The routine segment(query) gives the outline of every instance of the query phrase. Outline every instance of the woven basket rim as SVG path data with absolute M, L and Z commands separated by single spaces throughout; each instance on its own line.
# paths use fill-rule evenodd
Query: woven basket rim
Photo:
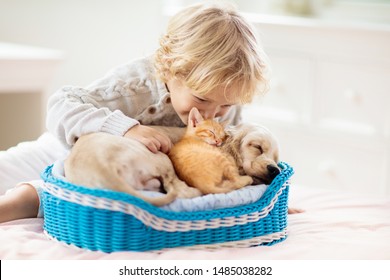
M 277 195 L 279 191 L 283 188 L 285 184 L 294 173 L 293 168 L 285 162 L 279 162 L 278 165 L 281 168 L 281 172 L 274 179 L 260 198 L 260 199 L 252 203 L 236 207 L 208 210 L 204 211 L 184 212 L 176 212 L 159 208 L 139 198 L 126 193 L 104 189 L 96 189 L 78 185 L 72 184 L 54 176 L 52 173 L 53 165 L 48 166 L 41 174 L 42 179 L 47 183 L 50 183 L 69 191 L 98 198 L 106 198 L 130 204 L 140 208 L 158 217 L 164 217 L 165 219 L 180 220 L 202 220 L 218 218 L 225 216 L 233 216 L 249 214 L 260 209 L 266 208 Z

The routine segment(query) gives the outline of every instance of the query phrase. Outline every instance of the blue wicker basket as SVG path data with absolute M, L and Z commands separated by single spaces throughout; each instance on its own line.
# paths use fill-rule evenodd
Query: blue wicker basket
M 54 176 L 52 172 L 53 166 L 48 166 L 41 176 L 45 182 L 43 197 L 44 221 L 44 230 L 51 237 L 65 243 L 92 250 L 99 250 L 104 252 L 127 251 L 139 251 L 160 250 L 179 247 L 187 247 L 193 249 L 210 249 L 222 247 L 245 247 L 274 244 L 283 240 L 287 237 L 287 222 L 289 179 L 293 173 L 293 169 L 286 163 L 281 162 L 279 165 L 282 171 L 273 181 L 259 200 L 250 204 L 229 208 L 195 212 L 176 212 L 163 210 L 131 195 L 114 191 L 88 188 L 71 184 Z

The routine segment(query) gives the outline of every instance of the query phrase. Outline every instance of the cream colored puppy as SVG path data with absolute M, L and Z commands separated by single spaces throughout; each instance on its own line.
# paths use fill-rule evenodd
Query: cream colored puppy
M 279 146 L 276 138 L 266 127 L 256 124 L 241 124 L 228 129 L 229 136 L 222 148 L 234 157 L 240 170 L 240 174 L 244 174 L 252 176 L 254 183 L 252 184 L 270 184 L 275 177 L 281 172 L 277 164 L 279 160 Z M 288 214 L 295 214 L 304 212 L 304 210 L 296 208 L 288 208 Z
M 270 184 L 275 177 L 281 172 L 277 164 L 279 160 L 279 148 L 278 143 L 274 135 L 265 127 L 255 124 L 241 124 L 234 127 L 229 128 L 228 131 L 229 136 L 222 148 L 233 156 L 240 170 L 240 173 L 252 176 L 254 180 L 254 184 Z
M 176 197 L 189 198 L 201 195 L 198 190 L 187 185 L 177 177 L 172 164 L 168 156 L 162 152 L 154 153 L 150 152 L 144 145 L 137 141 L 132 139 L 112 135 L 105 133 L 92 133 L 79 138 L 64 163 L 65 176 L 69 182 L 79 185 L 98 188 L 105 188 L 123 192 L 136 196 L 156 206 L 161 206 L 172 202 Z M 143 190 L 160 191 L 161 184 L 167 193 L 164 196 L 151 198 L 143 195 L 138 191 Z

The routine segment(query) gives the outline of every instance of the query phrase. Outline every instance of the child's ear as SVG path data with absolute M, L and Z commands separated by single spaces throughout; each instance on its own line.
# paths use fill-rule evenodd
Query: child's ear
M 192 127 L 196 127 L 196 125 L 204 120 L 197 108 L 193 107 L 190 112 L 189 114 L 189 118 L 188 122 Z

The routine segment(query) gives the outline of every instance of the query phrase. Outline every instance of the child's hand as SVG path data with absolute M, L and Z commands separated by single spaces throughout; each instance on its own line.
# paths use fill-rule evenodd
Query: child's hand
M 140 142 L 146 146 L 151 152 L 156 153 L 159 151 L 168 154 L 172 146 L 172 143 L 169 137 L 153 128 L 147 126 L 141 125 L 136 125 L 128 130 L 125 134 L 124 137 L 132 138 Z

